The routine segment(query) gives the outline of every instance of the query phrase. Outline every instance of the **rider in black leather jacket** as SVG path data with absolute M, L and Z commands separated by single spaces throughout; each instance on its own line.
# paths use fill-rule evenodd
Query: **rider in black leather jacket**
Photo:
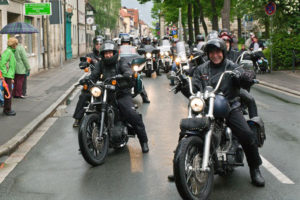
M 118 53 L 116 45 L 113 41 L 106 41 L 102 46 L 100 53 L 102 58 L 101 62 L 96 65 L 95 70 L 91 74 L 89 78 L 94 82 L 98 80 L 104 80 L 112 76 L 121 75 L 125 77 L 131 78 L 132 74 L 132 70 L 131 69 L 126 62 L 122 62 L 122 60 L 118 60 Z M 149 150 L 148 144 L 148 140 L 144 124 L 142 119 L 142 115 L 135 110 L 130 91 L 130 87 L 123 89 L 118 91 L 117 96 L 118 107 L 123 118 L 127 120 L 127 122 L 131 124 L 134 130 L 137 134 L 143 153 L 147 153 Z
M 218 39 L 213 39 L 207 42 L 205 50 L 209 58 L 209 61 L 199 66 L 195 71 L 192 78 L 193 91 L 195 92 L 203 90 L 205 86 L 209 85 L 215 87 L 220 76 L 225 70 L 235 71 L 235 76 L 225 76 L 223 82 L 219 89 L 224 95 L 230 103 L 231 109 L 229 116 L 225 119 L 228 125 L 241 144 L 245 153 L 250 170 L 251 179 L 253 184 L 260 187 L 264 186 L 265 182 L 260 172 L 259 167 L 262 163 L 261 159 L 259 155 L 257 143 L 253 133 L 249 127 L 241 111 L 239 100 L 239 95 L 240 87 L 246 87 L 250 85 L 254 76 L 254 72 L 245 71 L 241 68 L 240 68 L 230 60 L 226 59 L 226 47 L 225 43 L 222 39 L 216 38 Z M 187 86 L 180 89 L 185 96 L 191 96 Z

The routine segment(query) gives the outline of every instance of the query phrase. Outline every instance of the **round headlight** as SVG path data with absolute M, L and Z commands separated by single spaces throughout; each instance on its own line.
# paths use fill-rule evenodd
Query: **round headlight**
M 178 56 L 175 60 L 176 63 L 180 63 L 181 60 Z
M 190 105 L 193 111 L 196 112 L 201 112 L 203 110 L 204 106 L 204 101 L 200 98 L 193 98 L 190 103 Z
M 95 97 L 99 97 L 101 94 L 101 89 L 97 87 L 92 87 L 90 91 L 91 91 L 91 94 Z
M 151 53 L 146 53 L 146 58 L 151 58 Z
M 134 71 L 138 71 L 139 69 L 138 65 L 135 65 L 132 67 Z
M 169 56 L 169 52 L 165 52 L 165 55 L 168 56 Z
M 186 62 L 187 61 L 187 57 L 186 56 L 182 56 L 181 59 L 182 62 Z

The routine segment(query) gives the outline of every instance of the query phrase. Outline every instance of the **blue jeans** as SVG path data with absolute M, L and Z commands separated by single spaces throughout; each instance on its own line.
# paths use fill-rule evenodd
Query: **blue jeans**
M 0 104 L 4 104 L 4 100 L 2 90 L 3 92 L 3 87 L 1 79 L 0 81 Z

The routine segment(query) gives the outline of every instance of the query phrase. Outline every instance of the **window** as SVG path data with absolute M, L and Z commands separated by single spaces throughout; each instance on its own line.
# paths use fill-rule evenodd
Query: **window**
M 32 54 L 33 52 L 33 39 L 32 34 L 24 34 L 25 36 L 24 45 L 25 49 L 28 54 Z M 24 22 L 30 24 L 32 24 L 33 19 L 30 17 L 25 17 L 25 18 Z

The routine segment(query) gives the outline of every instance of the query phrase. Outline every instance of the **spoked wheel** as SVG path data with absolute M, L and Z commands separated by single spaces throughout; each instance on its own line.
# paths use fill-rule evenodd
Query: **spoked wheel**
M 103 164 L 108 152 L 109 144 L 109 138 L 106 125 L 104 123 L 104 130 L 101 138 L 99 138 L 100 117 L 99 114 L 93 113 L 94 114 L 86 115 L 84 118 L 81 126 L 79 131 L 79 135 L 78 136 L 80 149 L 83 156 L 86 161 L 87 162 L 92 165 L 95 166 Z
M 214 174 L 213 167 L 210 167 L 210 171 L 206 172 L 200 171 L 203 155 L 202 156 L 203 148 L 203 144 L 202 140 L 198 137 L 192 136 L 193 137 L 184 138 L 181 140 L 176 150 L 173 166 L 176 186 L 179 193 L 183 199 L 192 200 L 206 200 L 209 196 L 212 189 L 213 183 L 213 176 Z

